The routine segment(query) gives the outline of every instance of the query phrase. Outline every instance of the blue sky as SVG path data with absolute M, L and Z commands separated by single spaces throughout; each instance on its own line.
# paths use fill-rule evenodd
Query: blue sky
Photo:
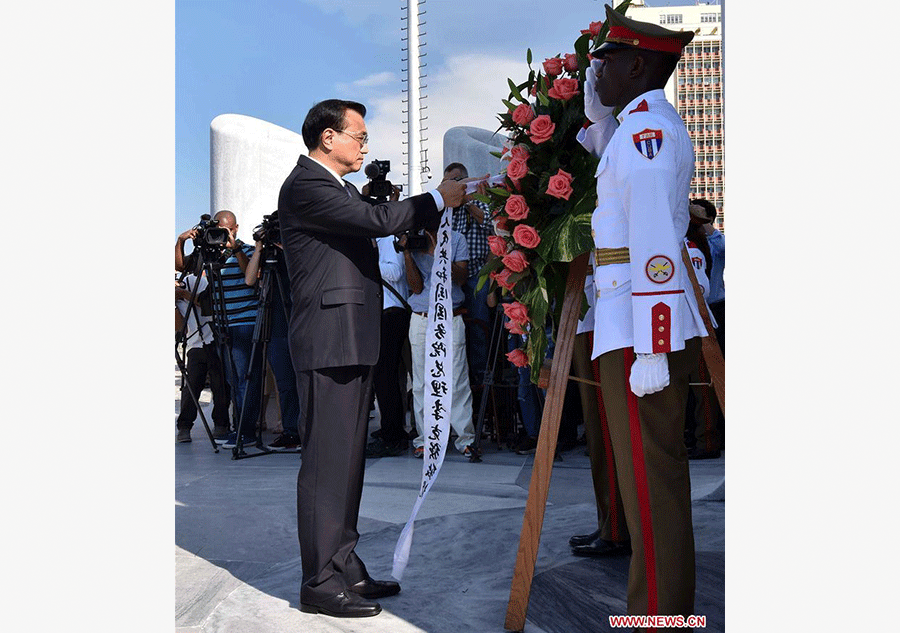
M 332 97 L 360 100 L 370 109 L 367 118 L 371 139 L 369 157 L 392 161 L 391 180 L 405 184 L 403 157 L 402 93 L 404 70 L 401 36 L 401 0 L 260 0 L 253 2 L 229 0 L 178 0 L 175 4 L 176 136 L 176 233 L 192 226 L 202 213 L 209 212 L 209 124 L 218 114 L 233 113 L 259 118 L 297 132 L 311 104 Z M 503 0 L 488 2 L 427 0 L 424 31 L 428 114 L 428 155 L 433 173 L 442 169 L 442 133 L 451 126 L 464 125 L 496 129 L 494 115 L 502 109 L 501 98 L 507 97 L 506 77 L 522 81 L 527 74 L 525 52 L 530 46 L 536 62 L 569 51 L 580 30 L 604 16 L 603 3 L 598 0 L 570 0 L 563 13 L 542 2 Z M 649 0 L 648 6 L 685 3 Z M 365 182 L 361 173 L 351 180 Z

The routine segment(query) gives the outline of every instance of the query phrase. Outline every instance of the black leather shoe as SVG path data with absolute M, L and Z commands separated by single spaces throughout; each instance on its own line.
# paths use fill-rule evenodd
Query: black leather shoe
M 316 614 L 320 613 L 334 617 L 366 617 L 378 615 L 382 610 L 380 605 L 376 602 L 370 602 L 351 592 L 346 591 L 314 603 L 301 602 L 300 607 L 301 612 Z
M 586 535 L 578 535 L 572 536 L 569 540 L 569 545 L 572 547 L 578 546 L 587 545 L 596 541 L 600 536 L 601 532 L 599 529 L 594 532 L 590 534 Z
M 405 448 L 401 447 L 401 442 L 386 442 L 379 438 L 367 445 L 365 453 L 366 458 L 380 458 L 385 457 L 398 456 L 404 453 Z
M 572 554 L 577 556 L 590 557 L 606 557 L 624 555 L 631 553 L 630 543 L 626 542 L 613 542 L 598 538 L 589 544 L 572 547 Z
M 721 457 L 721 449 L 718 449 L 711 451 L 710 451 L 696 447 L 688 451 L 688 457 L 692 460 L 715 459 Z
M 366 599 L 375 599 L 387 597 L 395 595 L 399 593 L 401 589 L 399 583 L 392 581 L 380 581 L 369 578 L 361 581 L 349 587 L 350 591 Z

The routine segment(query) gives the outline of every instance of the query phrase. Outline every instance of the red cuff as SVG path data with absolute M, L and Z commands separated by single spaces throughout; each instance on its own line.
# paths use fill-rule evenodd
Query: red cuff
M 651 316 L 652 323 L 651 324 L 653 340 L 653 353 L 667 353 L 671 351 L 671 309 L 667 304 L 660 302 L 652 307 Z

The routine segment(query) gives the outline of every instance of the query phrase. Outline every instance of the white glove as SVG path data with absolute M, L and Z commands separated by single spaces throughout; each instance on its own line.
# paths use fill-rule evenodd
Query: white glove
M 596 123 L 607 117 L 611 116 L 614 108 L 603 106 L 595 90 L 595 86 L 596 74 L 599 70 L 602 63 L 601 60 L 592 59 L 590 63 L 590 67 L 586 72 L 586 76 L 584 84 L 584 104 L 585 116 L 594 123 Z
M 658 353 L 656 354 L 637 354 L 630 373 L 630 386 L 633 393 L 639 397 L 657 392 L 669 385 L 669 373 L 666 353 Z

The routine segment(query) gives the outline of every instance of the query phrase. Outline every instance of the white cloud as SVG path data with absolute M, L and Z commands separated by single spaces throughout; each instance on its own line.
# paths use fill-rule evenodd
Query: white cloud
M 449 57 L 441 66 L 426 68 L 423 105 L 427 105 L 424 137 L 429 139 L 422 144 L 426 149 L 432 177 L 426 186 L 437 186 L 443 169 L 443 136 L 448 129 L 458 126 L 479 127 L 493 132 L 500 125 L 495 115 L 504 109 L 501 99 L 507 98 L 509 92 L 507 77 L 519 83 L 527 77 L 528 68 L 523 60 L 484 54 L 466 54 Z M 391 95 L 379 94 L 359 95 L 369 110 L 366 121 L 371 141 L 368 159 L 390 160 L 392 169 L 389 178 L 396 184 L 403 183 L 405 192 L 407 181 L 404 151 L 405 129 L 405 94 L 398 91 Z M 353 180 L 358 183 L 366 182 L 361 172 Z
M 399 77 L 393 72 L 386 71 L 384 72 L 376 73 L 352 82 L 351 86 L 364 88 L 371 87 L 378 87 L 387 85 L 393 83 L 396 85 L 399 84 Z

